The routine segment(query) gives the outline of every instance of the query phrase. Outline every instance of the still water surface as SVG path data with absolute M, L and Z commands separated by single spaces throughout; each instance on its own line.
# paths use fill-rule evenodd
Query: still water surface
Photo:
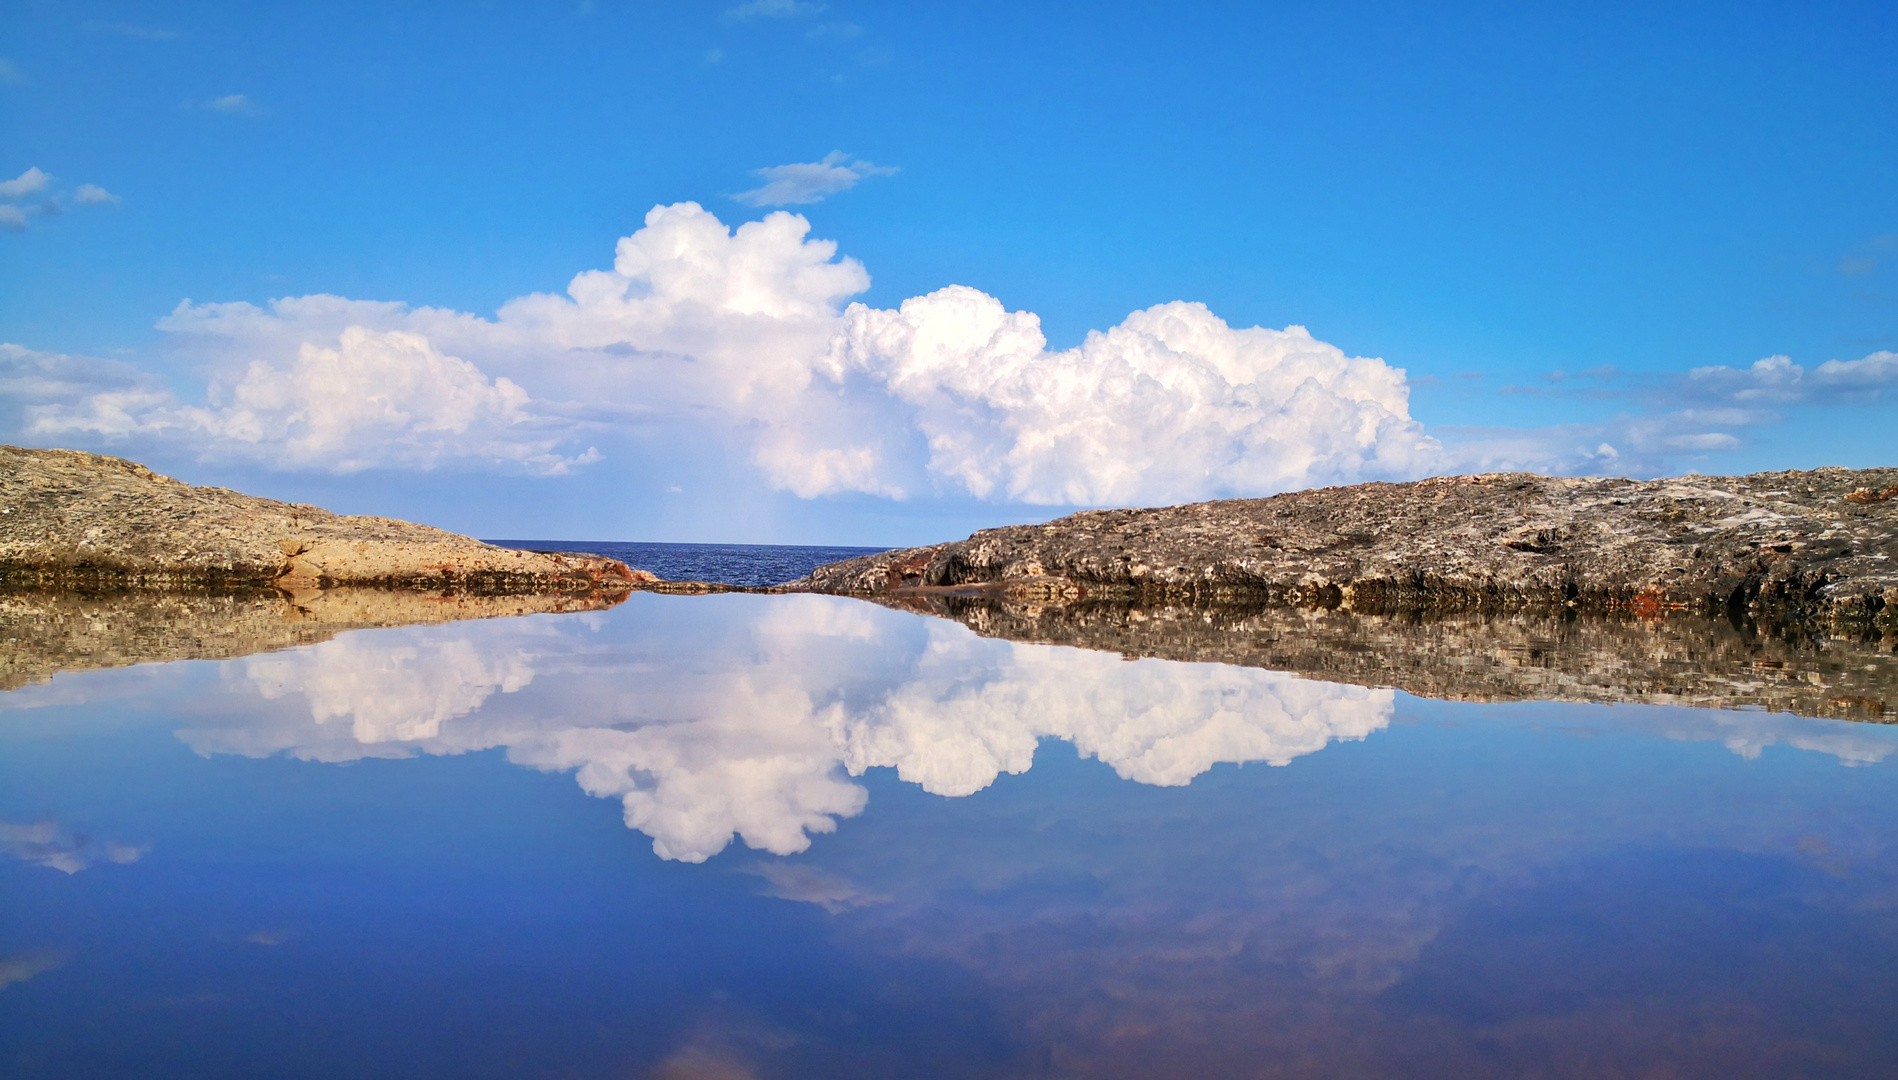
M 357 631 L 275 654 L 69 673 L 0 696 L 0 1075 L 30 1077 L 1884 1077 L 1898 1074 L 1898 729 L 1761 712 L 1547 703 L 1468 705 L 1263 670 L 981 638 L 960 624 L 828 596 L 636 596 L 607 611 Z

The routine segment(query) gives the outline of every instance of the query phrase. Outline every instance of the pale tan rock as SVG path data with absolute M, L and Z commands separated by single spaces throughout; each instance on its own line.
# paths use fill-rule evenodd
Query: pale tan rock
M 1734 477 L 1688 477 L 1650 481 L 1499 474 L 1363 485 L 1153 509 L 1088 511 L 1048 523 L 983 530 L 962 541 L 880 554 L 824 566 L 784 589 L 872 596 L 935 589 L 958 589 L 1020 599 L 1261 602 L 1362 612 L 1555 609 L 1651 614 L 1685 609 L 1743 617 L 1898 626 L 1898 500 L 1878 496 L 1898 486 L 1898 469 L 1824 469 Z
M 42 450 L 0 446 L 0 586 L 15 588 L 240 588 L 274 584 L 291 590 L 353 585 L 501 594 L 618 592 L 658 578 L 611 559 L 591 555 L 534 553 L 501 548 L 435 528 L 383 517 L 336 515 L 313 505 L 282 503 L 220 488 L 190 486 L 122 458 L 68 450 Z

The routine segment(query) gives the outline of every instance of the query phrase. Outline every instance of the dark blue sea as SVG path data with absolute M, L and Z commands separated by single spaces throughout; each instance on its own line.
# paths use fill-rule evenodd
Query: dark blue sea
M 558 551 L 597 554 L 621 560 L 633 568 L 646 570 L 667 581 L 699 581 L 749 586 L 769 586 L 795 580 L 821 565 L 888 550 L 883 548 L 865 547 L 569 541 L 508 540 L 485 541 L 500 546 L 533 551 Z
M 832 595 L 635 593 L 598 610 L 457 620 L 432 597 L 409 598 L 410 624 L 350 630 L 375 613 L 358 598 L 326 627 L 321 599 L 210 612 L 188 626 L 69 606 L 14 621 L 0 598 L 0 1077 L 60 1080 L 945 1080 L 1850 1078 L 1898 1075 L 1898 727 L 1782 714 L 1675 706 L 1437 700 L 1262 668 L 1131 656 L 982 635 L 962 623 Z M 667 577 L 765 585 L 868 549 L 551 542 L 619 557 Z

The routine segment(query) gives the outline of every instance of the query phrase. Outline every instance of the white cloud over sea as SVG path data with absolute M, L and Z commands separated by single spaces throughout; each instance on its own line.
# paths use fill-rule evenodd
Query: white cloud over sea
M 1644 475 L 1736 445 L 1745 426 L 1773 421 L 1777 405 L 1869 396 L 1898 381 L 1890 352 L 1806 370 L 1778 356 L 1746 368 L 1700 368 L 1677 379 L 1676 406 L 1593 424 L 1432 434 L 1411 413 L 1406 372 L 1378 358 L 1353 356 L 1298 327 L 1232 327 L 1203 305 L 1177 301 L 1135 312 L 1070 349 L 1049 349 L 1037 316 L 955 284 L 885 309 L 850 302 L 870 286 L 867 270 L 785 210 L 731 228 L 694 202 L 652 208 L 641 228 L 618 241 L 611 268 L 578 273 L 563 294 L 530 294 L 505 303 L 494 316 L 319 294 L 255 303 L 183 303 L 157 323 L 206 388 L 194 399 L 139 368 L 13 346 L 0 353 L 0 420 L 17 440 L 135 451 L 156 445 L 205 458 L 303 472 L 462 469 L 557 475 L 612 457 L 616 468 L 652 471 L 655 459 L 716 448 L 730 467 L 800 498 L 856 493 L 896 499 L 947 497 L 1042 505 L 1156 503 L 1263 494 L 1315 485 L 1496 469 Z M 839 179 L 772 177 L 756 201 L 805 201 Z M 874 169 L 833 155 L 805 170 Z

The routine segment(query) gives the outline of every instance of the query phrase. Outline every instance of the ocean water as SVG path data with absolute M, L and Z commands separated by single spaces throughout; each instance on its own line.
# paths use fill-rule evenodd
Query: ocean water
M 1898 738 L 1894 727 L 1744 710 L 1435 700 L 1255 667 L 1154 659 L 979 635 L 962 624 L 836 596 L 636 594 L 607 610 L 357 630 L 281 651 L 65 673 L 0 694 L 0 1077 L 276 1078 L 1713 1077 L 1891 1077 L 1898 1068 Z M 811 556 L 772 556 L 742 580 L 776 577 Z
M 700 581 L 750 586 L 770 586 L 794 580 L 825 564 L 881 552 L 884 548 L 856 547 L 564 541 L 491 540 L 487 543 L 524 550 L 581 552 L 619 559 L 634 568 L 647 570 L 668 581 Z

